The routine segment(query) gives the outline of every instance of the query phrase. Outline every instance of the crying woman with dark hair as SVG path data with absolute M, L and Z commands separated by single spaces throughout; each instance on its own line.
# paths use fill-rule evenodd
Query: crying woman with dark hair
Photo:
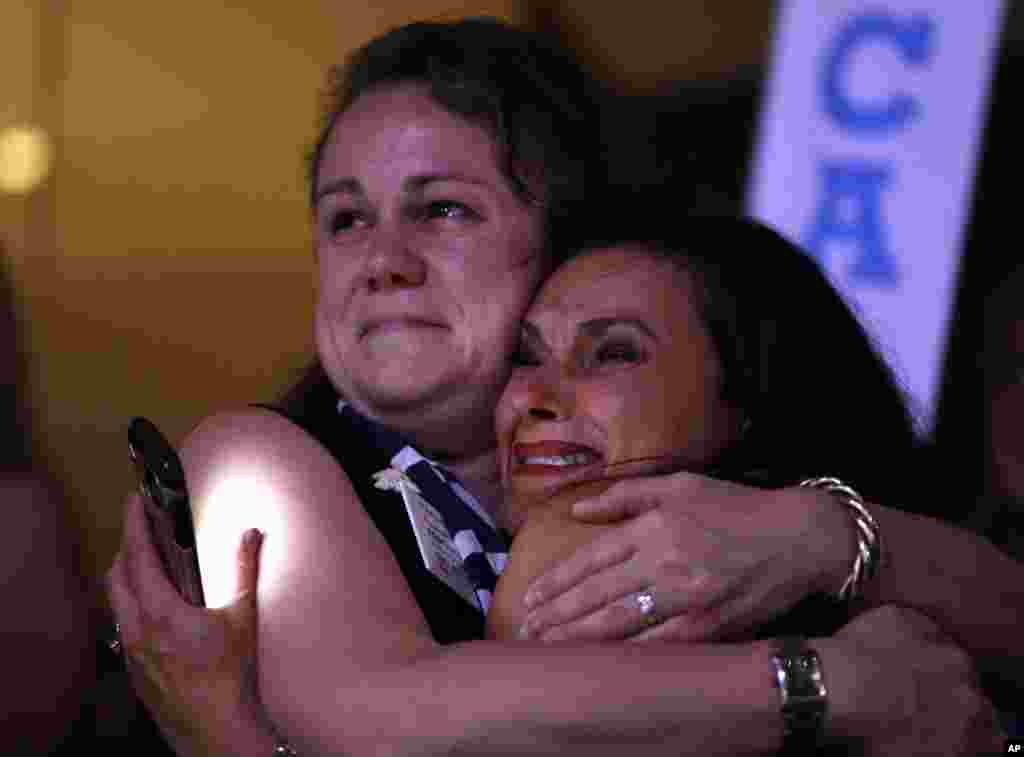
M 508 521 L 517 534 L 488 622 L 498 637 L 539 634 L 543 627 L 521 627 L 525 614 L 523 596 L 530 581 L 611 526 L 581 523 L 570 514 L 574 503 L 606 489 L 614 479 L 629 475 L 689 471 L 729 480 L 779 488 L 828 473 L 875 501 L 906 501 L 899 479 L 916 455 L 912 422 L 893 376 L 856 319 L 813 260 L 774 231 L 752 220 L 726 217 L 695 217 L 676 220 L 666 233 L 641 235 L 616 229 L 588 238 L 547 280 L 525 317 L 513 374 L 497 407 L 497 428 Z M 801 613 L 804 623 L 830 627 L 839 619 L 828 604 L 818 604 L 819 617 Z M 650 619 L 623 612 L 623 636 Z M 623 586 L 624 604 L 648 588 L 639 582 Z M 644 635 L 670 637 L 672 629 L 652 627 Z

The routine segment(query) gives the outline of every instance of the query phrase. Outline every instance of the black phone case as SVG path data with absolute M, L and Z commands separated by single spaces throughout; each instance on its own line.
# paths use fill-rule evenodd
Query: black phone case
M 129 425 L 129 452 L 137 472 L 152 536 L 167 575 L 184 599 L 195 606 L 204 606 L 205 602 L 200 573 L 191 508 L 183 468 L 176 452 L 156 426 L 145 418 L 137 417 Z

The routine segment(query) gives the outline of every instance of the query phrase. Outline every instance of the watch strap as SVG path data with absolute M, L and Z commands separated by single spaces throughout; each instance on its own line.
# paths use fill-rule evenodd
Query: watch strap
M 813 754 L 814 749 L 821 744 L 828 712 L 827 692 L 820 658 L 802 637 L 784 637 L 779 639 L 776 651 L 772 658 L 776 685 L 780 692 L 784 739 L 782 755 Z

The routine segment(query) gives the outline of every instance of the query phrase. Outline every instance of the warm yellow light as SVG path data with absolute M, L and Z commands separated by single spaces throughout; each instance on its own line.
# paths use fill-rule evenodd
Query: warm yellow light
M 260 592 L 264 595 L 268 582 L 280 572 L 275 569 L 275 561 L 282 559 L 285 549 L 283 505 L 269 481 L 260 472 L 235 469 L 225 475 L 204 498 L 195 524 L 197 547 L 206 603 L 211 608 L 222 607 L 232 602 L 236 597 L 238 572 L 237 557 L 243 533 L 250 528 L 258 528 L 265 534 L 260 554 Z
M 33 126 L 11 126 L 0 131 L 0 191 L 12 194 L 25 194 L 37 188 L 47 177 L 52 161 L 52 147 L 49 138 L 41 128 Z

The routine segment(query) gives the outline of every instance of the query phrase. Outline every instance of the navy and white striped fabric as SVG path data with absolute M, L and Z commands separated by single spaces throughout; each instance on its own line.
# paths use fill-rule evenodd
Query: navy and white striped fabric
M 496 527 L 493 519 L 452 472 L 423 456 L 402 437 L 360 414 L 346 402 L 339 400 L 338 409 L 347 422 L 358 428 L 362 433 L 394 468 L 403 472 L 420 490 L 421 495 L 440 512 L 448 532 L 460 556 L 483 612 L 488 612 L 496 582 L 507 561 L 508 544 Z

